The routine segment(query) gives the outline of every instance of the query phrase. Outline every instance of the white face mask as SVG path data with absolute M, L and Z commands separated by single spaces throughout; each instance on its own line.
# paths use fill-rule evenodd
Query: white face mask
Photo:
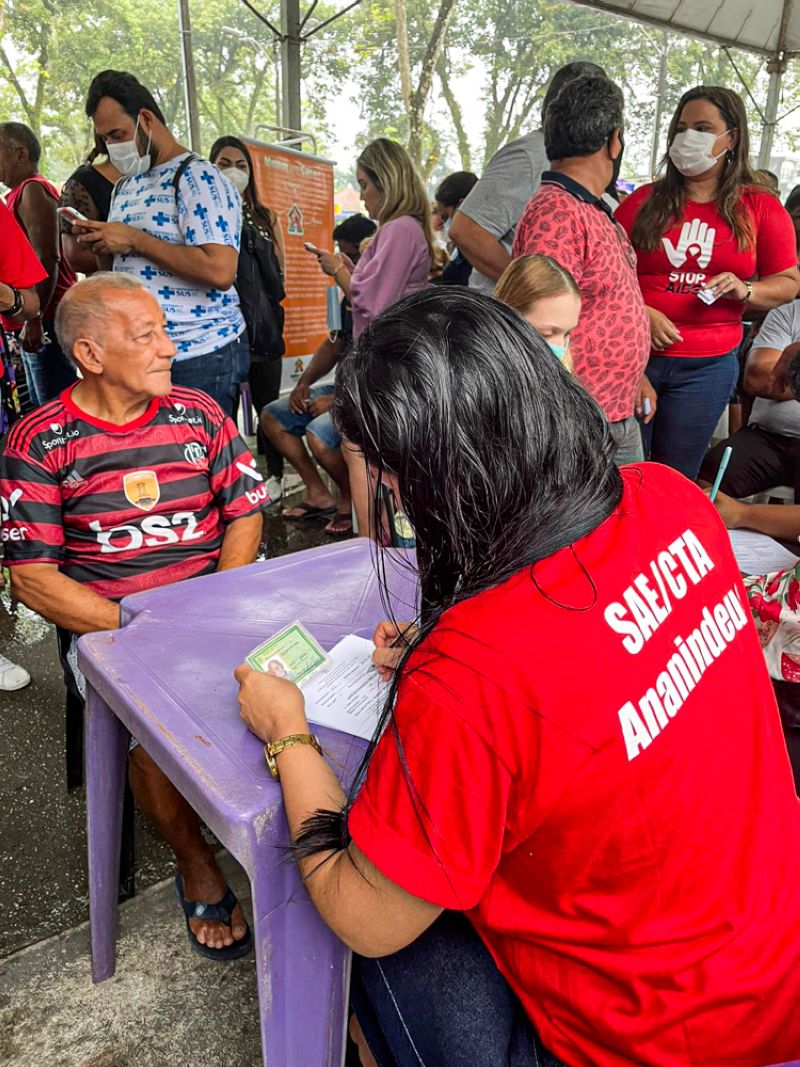
M 152 134 L 148 135 L 148 144 L 145 155 L 140 155 L 137 140 L 140 119 L 137 116 L 137 121 L 133 139 L 129 141 L 116 143 L 108 143 L 106 147 L 110 161 L 123 176 L 132 176 L 144 173 L 151 168 L 151 149 Z
M 230 180 L 236 187 L 242 197 L 248 185 L 250 176 L 249 171 L 236 167 L 229 167 L 222 169 L 222 174 Z
M 689 129 L 683 132 L 676 134 L 668 151 L 669 158 L 684 177 L 693 177 L 710 170 L 726 151 L 713 155 L 713 149 L 718 139 L 732 131 L 728 130 L 719 135 Z

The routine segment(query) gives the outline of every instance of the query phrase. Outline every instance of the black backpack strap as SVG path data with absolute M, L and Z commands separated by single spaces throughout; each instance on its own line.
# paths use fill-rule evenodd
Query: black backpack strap
M 176 200 L 181 179 L 186 170 L 191 163 L 201 158 L 198 154 L 190 153 L 177 167 L 172 179 L 171 184 L 175 192 Z M 112 193 L 112 203 L 115 199 L 121 187 L 127 179 L 122 177 L 116 184 Z
M 116 200 L 119 192 L 122 187 L 128 179 L 125 177 L 121 177 L 114 185 L 111 194 L 109 205 L 109 215 L 112 206 Z
M 183 175 L 191 163 L 201 158 L 198 154 L 190 153 L 179 165 L 176 170 L 171 183 L 175 192 L 176 200 L 179 189 L 180 182 Z

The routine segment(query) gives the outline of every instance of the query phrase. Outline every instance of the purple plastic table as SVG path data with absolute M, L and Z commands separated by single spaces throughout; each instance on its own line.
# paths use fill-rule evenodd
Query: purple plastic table
M 117 910 L 117 888 L 125 763 L 130 731 L 246 871 L 251 884 L 263 1061 L 273 1067 L 339 1067 L 343 1061 L 349 953 L 320 920 L 295 870 L 275 847 L 289 841 L 279 786 L 270 777 L 259 740 L 249 733 L 239 718 L 234 668 L 255 645 L 288 623 L 299 618 L 327 649 L 349 632 L 368 633 L 385 614 L 373 565 L 374 544 L 363 539 L 321 548 L 131 596 L 123 602 L 123 629 L 84 636 L 79 643 L 79 664 L 87 679 L 86 752 L 91 935 L 93 980 L 98 983 L 114 974 Z M 393 610 L 400 620 L 416 615 L 416 582 L 409 556 L 394 549 L 385 555 Z M 321 739 L 343 781 L 349 781 L 365 748 L 362 741 L 319 727 Z

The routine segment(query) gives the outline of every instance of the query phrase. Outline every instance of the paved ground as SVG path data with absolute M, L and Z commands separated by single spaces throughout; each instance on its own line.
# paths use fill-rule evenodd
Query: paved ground
M 189 949 L 171 881 L 149 889 L 121 907 L 116 975 L 98 986 L 91 984 L 88 926 L 82 926 L 16 954 L 0 964 L 0 1063 L 5 1067 L 175 1067 L 256 1067 L 261 1063 L 254 956 L 227 964 L 210 963 Z M 246 878 L 229 859 L 225 869 L 249 914 Z
M 0 694 L 0 1066 L 18 1067 L 243 1067 L 260 1062 L 253 957 L 224 967 L 208 963 L 190 951 L 171 882 L 173 868 L 167 848 L 138 817 L 136 831 L 137 898 L 122 907 L 122 933 L 116 978 L 95 989 L 90 985 L 88 943 L 88 893 L 85 862 L 85 802 L 83 789 L 67 795 L 65 786 L 63 689 L 52 626 L 10 599 L 7 590 L 0 594 L 0 651 L 31 671 L 33 684 L 17 693 Z M 278 516 L 282 503 L 265 515 L 265 556 L 276 556 L 329 542 L 321 521 L 290 525 Z M 228 858 L 227 864 L 248 908 L 247 880 Z

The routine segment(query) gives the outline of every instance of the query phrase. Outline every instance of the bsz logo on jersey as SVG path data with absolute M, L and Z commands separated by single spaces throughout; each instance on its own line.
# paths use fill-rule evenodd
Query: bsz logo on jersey
M 0 530 L 0 541 L 7 542 L 13 541 L 17 542 L 26 540 L 27 526 L 9 526 L 12 521 L 11 512 L 15 505 L 23 495 L 23 489 L 14 489 L 8 497 L 0 496 L 0 517 L 2 521 L 2 530 Z
M 185 511 L 167 515 L 154 515 L 143 518 L 140 525 L 127 524 L 104 530 L 98 520 L 91 521 L 89 527 L 95 534 L 102 553 L 107 554 L 139 550 L 142 546 L 156 547 L 199 540 L 205 536 L 204 531 L 197 523 L 196 515 L 192 512 Z
M 143 511 L 151 511 L 156 505 L 160 498 L 160 488 L 156 472 L 148 470 L 142 470 L 123 475 L 123 485 L 125 496 L 129 503 Z

